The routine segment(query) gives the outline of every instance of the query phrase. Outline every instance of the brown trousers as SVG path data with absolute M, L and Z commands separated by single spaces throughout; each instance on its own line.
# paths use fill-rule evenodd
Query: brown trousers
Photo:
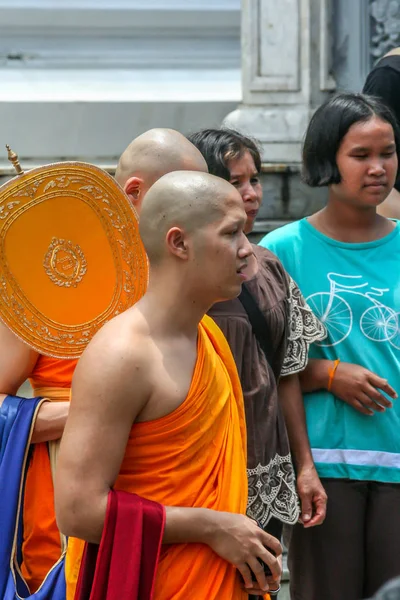
M 394 484 L 336 479 L 322 479 L 328 498 L 327 515 L 323 525 L 305 530 L 301 524 L 294 525 L 289 534 L 289 546 L 288 563 L 290 574 L 291 600 L 359 600 L 370 597 L 388 580 L 400 574 L 400 484 Z

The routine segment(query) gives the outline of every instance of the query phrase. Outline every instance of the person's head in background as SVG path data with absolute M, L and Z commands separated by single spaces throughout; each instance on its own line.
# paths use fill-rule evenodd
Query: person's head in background
M 260 180 L 261 164 L 260 152 L 255 141 L 232 129 L 204 129 L 187 136 L 191 143 L 198 148 L 206 161 L 209 172 L 230 182 L 239 192 L 242 198 L 247 216 L 247 221 L 245 230 L 247 234 L 251 232 L 262 201 L 262 188 Z
M 381 588 L 370 600 L 400 600 L 400 577 L 390 581 Z
M 368 75 L 363 87 L 363 93 L 379 97 L 394 113 L 398 125 L 400 128 L 400 46 L 390 51 L 378 61 Z M 385 216 L 395 218 L 400 218 L 400 168 L 398 168 L 396 180 L 393 190 L 385 202 L 378 208 L 378 212 Z
M 400 46 L 388 52 L 385 56 L 381 58 L 370 72 L 367 77 L 363 87 L 362 93 L 378 97 L 391 109 L 395 116 L 398 125 L 400 128 Z
M 303 149 L 303 181 L 312 187 L 329 186 L 329 203 L 335 203 L 338 209 L 344 205 L 360 209 L 376 209 L 385 199 L 392 190 L 396 175 L 398 163 L 397 154 L 400 150 L 400 139 L 396 121 L 390 109 L 378 99 L 365 95 L 349 93 L 342 93 L 336 95 L 317 109 L 311 120 L 306 133 Z
M 186 137 L 174 130 L 158 128 L 147 131 L 133 140 L 121 155 L 116 169 L 115 178 L 128 196 L 136 210 L 140 212 L 141 207 L 144 196 L 150 187 L 159 179 L 168 173 L 175 171 L 194 171 L 207 172 L 207 165 L 201 154 Z

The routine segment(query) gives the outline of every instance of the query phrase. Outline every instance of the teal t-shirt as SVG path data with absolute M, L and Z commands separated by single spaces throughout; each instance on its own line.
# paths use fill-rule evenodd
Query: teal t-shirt
M 362 365 L 387 380 L 400 396 L 400 222 L 396 222 L 395 229 L 382 239 L 365 243 L 341 243 L 320 233 L 305 218 L 274 231 L 263 238 L 260 244 L 274 252 L 297 283 L 311 308 L 328 329 L 326 339 L 311 346 L 309 357 L 344 361 Z M 400 398 L 393 401 L 393 408 L 370 416 L 363 415 L 327 391 L 323 390 L 304 395 L 308 430 L 315 463 L 320 476 L 400 483 Z

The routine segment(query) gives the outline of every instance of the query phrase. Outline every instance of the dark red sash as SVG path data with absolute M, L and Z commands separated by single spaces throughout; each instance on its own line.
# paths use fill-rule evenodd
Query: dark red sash
M 86 544 L 74 600 L 119 600 L 123 598 L 131 600 L 151 600 L 153 593 L 154 583 L 165 523 L 165 510 L 162 505 L 142 498 L 134 494 L 112 490 L 109 495 L 106 517 L 101 541 L 99 546 L 95 544 Z

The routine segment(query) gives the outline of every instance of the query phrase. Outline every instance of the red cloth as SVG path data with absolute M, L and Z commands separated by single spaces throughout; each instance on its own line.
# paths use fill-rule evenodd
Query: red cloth
M 119 600 L 123 598 L 131 600 L 152 600 L 154 583 L 165 523 L 165 508 L 160 504 L 126 492 L 111 490 L 109 496 L 106 517 L 100 546 L 93 544 L 86 544 L 74 600 Z

